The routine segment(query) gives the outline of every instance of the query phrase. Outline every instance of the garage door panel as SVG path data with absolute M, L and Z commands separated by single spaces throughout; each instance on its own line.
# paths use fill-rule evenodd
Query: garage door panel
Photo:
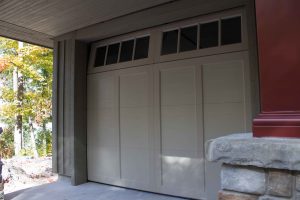
M 190 157 L 163 156 L 163 164 L 162 185 L 163 189 L 174 194 L 179 194 L 183 195 L 184 194 L 190 197 L 197 194 L 203 193 L 204 183 L 203 184 L 204 175 L 204 171 L 202 165 L 204 165 L 203 160 L 190 158 Z
M 116 79 L 115 78 L 114 73 L 110 72 L 102 74 L 89 75 L 88 82 L 88 94 L 93 94 L 92 98 L 88 98 L 88 103 L 87 105 L 88 109 L 106 108 L 110 108 L 115 106 L 114 102 L 115 96 Z
M 197 113 L 196 98 L 197 94 L 196 87 L 196 65 L 181 65 L 177 63 L 172 63 L 159 66 L 160 86 L 160 100 L 161 98 L 160 110 L 161 114 L 160 118 L 161 133 L 162 155 L 173 156 L 193 157 L 197 156 L 197 138 Z
M 111 181 L 120 179 L 119 160 L 119 135 L 116 121 L 117 117 L 117 108 L 115 103 L 117 87 L 115 73 L 113 72 L 108 72 L 108 73 L 89 75 L 88 78 L 88 104 L 87 113 L 88 117 L 87 128 L 88 135 L 87 139 L 88 163 L 88 179 L 91 180 L 101 182 L 103 179 Z
M 116 142 L 118 138 L 117 132 L 117 128 L 115 122 L 115 117 L 114 112 L 115 110 L 111 108 L 102 108 L 104 109 L 91 110 L 89 111 L 90 119 L 88 123 L 89 123 L 89 131 L 91 131 L 95 132 L 95 134 L 93 140 L 88 141 L 92 144 L 97 144 L 109 146 L 116 146 L 116 148 L 119 144 L 120 143 Z
M 145 72 L 135 72 L 129 73 L 123 72 L 120 76 L 120 106 L 123 107 L 134 106 L 132 107 L 141 106 L 148 106 L 149 104 L 149 75 L 148 73 L 144 71 Z
M 88 179 L 93 181 L 97 181 L 101 182 L 104 179 L 115 180 L 119 180 L 120 178 L 119 161 L 119 152 L 118 148 L 111 147 L 107 146 L 106 147 L 98 145 L 99 146 L 95 147 L 97 145 L 92 145 L 96 148 L 91 148 L 89 149 L 88 160 L 93 160 L 93 165 L 88 165 Z
M 244 83 L 245 85 L 244 76 L 244 67 L 242 61 L 238 60 L 237 61 L 219 62 L 221 63 L 203 64 L 203 77 L 204 103 L 213 103 L 234 102 L 240 102 L 244 101 Z
M 205 139 L 210 139 L 222 136 L 236 132 L 244 132 L 245 130 L 246 119 L 245 90 L 245 78 L 243 61 L 237 58 L 227 61 L 203 64 L 203 85 L 204 107 L 204 115 Z
M 148 148 L 149 146 L 149 115 L 148 117 L 149 111 L 148 113 L 149 108 L 147 107 L 136 107 L 134 108 L 121 108 L 120 111 L 120 123 L 121 143 L 122 147 L 144 148 Z
M 152 132 L 151 129 L 152 111 L 153 109 L 151 95 L 152 94 L 151 87 L 151 75 L 148 67 L 142 67 L 140 68 L 130 69 L 121 71 L 119 76 L 120 84 L 120 112 L 119 110 L 120 130 L 121 174 L 121 178 L 125 185 L 141 189 L 149 190 L 150 186 L 150 179 L 151 175 L 150 172 L 152 168 L 150 155 L 153 148 L 151 150 L 151 136 Z
M 190 105 L 185 106 L 179 105 L 181 106 L 163 106 L 161 109 L 161 126 L 162 148 L 162 155 L 173 156 L 194 157 L 198 156 L 197 151 L 198 150 L 197 145 L 197 131 L 196 106 Z
M 150 165 L 149 160 L 150 162 L 149 153 L 149 149 L 141 148 L 122 148 L 121 157 L 122 168 L 121 173 L 122 179 L 126 181 L 142 184 L 146 184 L 149 189 L 150 182 L 149 184 L 150 177 L 149 175 L 150 168 L 149 170 Z
M 245 128 L 245 121 L 244 104 L 242 103 L 226 103 L 222 104 L 205 104 L 204 107 L 204 114 L 205 118 L 204 122 L 205 126 L 205 136 L 206 140 L 211 139 L 230 134 L 235 133 L 241 133 L 246 131 Z
M 200 198 L 200 194 L 204 192 L 204 164 L 202 160 L 202 147 L 203 149 L 201 118 L 202 120 L 202 114 L 199 115 L 199 111 L 201 112 L 202 105 L 200 104 L 201 100 L 201 82 L 200 77 L 199 62 L 195 61 L 190 61 L 186 62 L 182 61 L 178 62 L 166 63 L 157 66 L 159 79 L 159 87 L 158 87 L 160 103 L 160 117 L 161 155 L 161 184 L 160 188 L 163 193 L 196 198 Z
M 191 105 L 195 104 L 196 93 L 195 92 L 195 67 L 193 66 L 185 66 L 184 68 L 180 67 L 169 68 L 162 68 L 160 72 L 161 90 L 161 105 Z
M 205 141 L 219 137 L 235 133 L 241 133 L 246 132 L 245 123 L 245 116 L 246 118 L 244 103 L 222 103 L 218 104 L 204 104 L 204 113 Z M 208 196 L 214 199 L 217 199 L 217 191 L 220 187 L 219 182 L 220 184 L 220 179 L 221 163 L 215 163 L 207 162 L 205 166 L 206 166 L 206 188 L 214 188 L 212 190 L 208 189 L 206 192 Z
M 226 56 L 222 55 L 169 62 L 146 66 L 117 70 L 113 73 L 109 72 L 102 73 L 98 77 L 93 75 L 89 81 L 89 96 L 95 99 L 89 100 L 88 111 L 88 174 L 90 180 L 126 187 L 197 199 L 216 199 L 215 195 L 219 186 L 218 184 L 220 165 L 206 162 L 204 158 L 204 144 L 206 140 L 237 132 L 246 132 L 246 122 L 249 118 L 245 104 L 247 96 L 245 90 L 246 81 L 245 68 L 243 61 L 243 54 L 235 53 Z M 96 79 L 104 79 L 100 81 Z
M 203 63 L 203 90 L 204 102 L 203 106 L 204 116 L 204 125 L 205 141 L 230 134 L 235 133 L 241 133 L 246 131 L 246 121 L 249 117 L 249 113 L 246 113 L 246 83 L 244 63 L 241 57 L 229 55 L 218 63 L 218 60 L 208 63 Z M 211 190 L 206 190 L 207 196 L 213 199 L 217 198 L 217 191 L 220 186 L 220 178 L 219 173 L 221 169 L 221 163 L 212 163 L 208 162 L 206 165 L 206 188 L 214 188 Z

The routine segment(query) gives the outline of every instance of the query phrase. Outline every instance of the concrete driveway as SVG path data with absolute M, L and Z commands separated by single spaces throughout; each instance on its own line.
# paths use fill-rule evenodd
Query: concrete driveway
M 88 183 L 77 186 L 71 186 L 69 180 L 61 179 L 54 183 L 42 185 L 42 186 L 35 187 L 5 195 L 5 200 L 184 200 L 184 199 L 150 193 L 133 190 L 116 187 L 94 183 Z

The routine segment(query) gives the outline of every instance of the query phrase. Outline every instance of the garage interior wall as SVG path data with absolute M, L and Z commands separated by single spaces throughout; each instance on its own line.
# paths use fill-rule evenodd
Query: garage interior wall
M 127 20 L 133 20 L 132 17 L 139 17 L 139 20 L 145 14 L 151 12 L 151 9 L 130 15 L 93 26 L 62 36 L 56 38 L 54 45 L 54 63 L 53 108 L 53 170 L 61 175 L 71 177 L 73 186 L 87 181 L 86 136 L 86 75 L 88 51 L 88 47 L 91 41 L 104 39 L 111 36 L 118 35 L 135 30 L 143 29 L 145 25 L 152 26 L 159 25 L 159 23 L 165 23 L 209 13 L 243 6 L 246 8 L 249 46 L 249 52 L 251 73 L 252 113 L 256 114 L 259 109 L 259 101 L 258 88 L 256 35 L 255 32 L 254 1 L 240 0 L 212 1 L 210 3 L 203 1 L 197 1 L 199 5 L 195 5 L 195 1 L 177 1 L 171 6 L 166 4 L 164 13 L 168 13 L 168 9 L 172 9 L 177 8 L 166 17 L 166 15 L 155 15 L 156 18 L 146 23 L 135 23 L 127 29 L 121 25 Z M 182 2 L 186 2 L 185 7 L 193 7 L 187 12 L 180 12 L 182 10 Z M 154 8 L 153 12 L 159 10 L 164 10 L 164 7 L 160 8 Z M 92 38 L 91 34 L 100 36 Z M 161 20 L 155 19 L 161 16 Z M 179 15 L 177 13 L 184 13 Z

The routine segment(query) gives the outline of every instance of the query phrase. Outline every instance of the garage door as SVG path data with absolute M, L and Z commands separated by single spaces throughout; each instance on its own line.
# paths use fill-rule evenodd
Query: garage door
M 116 43 L 110 41 L 108 45 L 96 48 L 93 60 L 97 60 L 96 55 L 100 56 L 101 47 L 105 57 L 97 61 L 104 64 L 88 75 L 88 179 L 92 181 L 142 190 L 184 197 L 199 199 L 215 199 L 207 191 L 218 191 L 218 182 L 219 166 L 215 164 L 205 163 L 204 144 L 206 140 L 228 134 L 247 131 L 250 117 L 249 100 L 247 51 L 229 52 L 216 55 L 199 56 L 192 58 L 188 55 L 179 60 L 180 48 L 176 47 L 177 55 L 155 55 L 155 50 L 151 53 L 153 46 L 152 35 L 120 41 L 118 49 Z M 141 47 L 147 46 L 149 55 L 135 60 L 137 54 L 138 45 L 141 41 L 145 43 Z M 130 62 L 121 63 L 121 57 L 125 59 L 126 55 L 122 53 L 122 47 L 130 50 L 131 42 L 133 46 Z M 118 56 L 111 66 L 114 48 Z M 164 33 L 160 31 L 162 39 L 157 41 L 164 41 Z M 145 45 L 148 39 L 149 44 Z

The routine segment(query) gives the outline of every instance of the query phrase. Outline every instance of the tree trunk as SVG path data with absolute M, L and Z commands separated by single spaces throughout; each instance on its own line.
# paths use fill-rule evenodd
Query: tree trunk
M 43 123 L 43 152 L 44 156 L 47 156 L 48 152 L 47 151 L 47 147 L 48 143 L 47 145 L 47 140 L 46 125 L 44 121 Z
M 33 118 L 29 117 L 29 122 L 30 132 L 31 144 L 35 159 L 36 158 L 38 158 L 38 155 L 37 148 L 35 140 L 34 129 L 32 119 Z
M 13 89 L 16 95 L 15 98 L 16 104 L 18 109 L 17 113 L 16 114 L 16 121 L 14 133 L 14 145 L 15 155 L 19 155 L 21 150 L 23 147 L 23 132 L 22 134 L 23 122 L 22 124 L 23 117 L 20 113 L 19 109 L 21 109 L 23 100 L 24 88 L 24 81 L 22 73 L 19 71 L 17 67 L 14 67 L 13 76 Z M 19 49 L 23 48 L 23 42 L 18 42 L 18 47 Z M 20 53 L 19 56 L 22 56 Z
M 16 100 L 17 108 L 20 109 L 21 109 L 23 96 L 23 78 L 21 74 L 19 72 L 17 67 L 15 67 L 13 73 L 13 83 L 14 91 L 16 94 Z M 21 150 L 23 146 L 22 129 L 23 124 L 22 123 L 22 116 L 19 111 L 16 114 L 16 121 L 14 133 L 14 145 L 15 155 L 19 155 Z

